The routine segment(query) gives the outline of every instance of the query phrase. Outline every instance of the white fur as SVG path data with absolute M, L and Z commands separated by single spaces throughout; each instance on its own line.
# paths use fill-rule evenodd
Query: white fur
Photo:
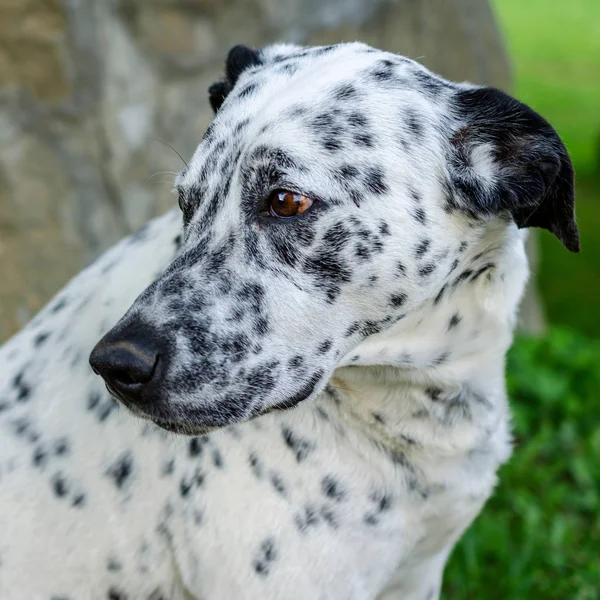
M 328 381 L 333 394 L 321 394 L 290 411 L 273 413 L 214 432 L 195 456 L 188 439 L 167 433 L 118 409 L 99 419 L 107 395 L 90 409 L 90 395 L 103 393 L 102 381 L 93 375 L 86 360 L 97 339 L 123 315 L 139 293 L 169 265 L 175 253 L 173 240 L 181 228 L 179 215 L 173 211 L 151 223 L 143 240 L 122 242 L 74 279 L 32 323 L 0 349 L 0 402 L 8 400 L 0 415 L 0 599 L 5 600 L 170 599 L 432 600 L 439 597 L 444 564 L 457 540 L 479 512 L 495 486 L 497 468 L 510 455 L 510 428 L 504 380 L 504 355 L 510 343 L 517 307 L 528 274 L 522 233 L 502 219 L 492 220 L 482 229 L 470 231 L 453 216 L 429 224 L 432 237 L 455 240 L 470 234 L 470 246 L 461 256 L 457 274 L 484 251 L 495 266 L 489 274 L 432 304 L 430 291 L 417 296 L 407 317 L 349 349 Z M 114 464 L 125 453 L 131 457 L 132 470 L 120 489 L 115 483 Z M 15 401 L 15 377 L 21 372 L 31 392 L 25 402 Z M 464 392 L 470 419 L 457 417 L 449 408 Z M 436 214 L 435 173 L 428 183 L 427 209 Z M 402 245 L 413 248 L 416 234 L 407 222 Z M 285 430 L 302 441 L 294 450 L 285 441 Z M 331 474 L 340 488 L 325 492 L 324 480 Z M 408 173 L 421 179 L 412 157 L 405 164 Z M 460 312 L 460 327 L 448 330 L 449 319 Z M 33 341 L 43 331 L 51 337 L 38 348 Z M 64 479 L 64 494 L 52 492 L 58 477 Z M 46 460 L 33 464 L 40 447 L 47 453 Z M 196 487 L 183 498 L 180 490 L 191 481 Z M 55 314 L 52 309 L 65 298 L 70 304 Z M 56 451 L 58 441 L 67 440 L 68 452 Z M 435 358 L 445 352 L 449 359 L 436 365 Z M 324 312 L 321 331 L 330 327 Z M 257 575 L 262 561 L 268 576 Z M 302 519 L 314 521 L 301 532 Z M 482 153 L 486 174 L 491 167 Z M 194 179 L 193 167 L 185 177 Z

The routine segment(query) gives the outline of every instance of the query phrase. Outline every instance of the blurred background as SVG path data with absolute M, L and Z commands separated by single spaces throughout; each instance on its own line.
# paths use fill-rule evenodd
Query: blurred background
M 0 343 L 19 329 L 77 272 L 105 248 L 173 205 L 172 178 L 183 165 L 169 144 L 185 157 L 190 156 L 210 119 L 206 89 L 219 76 L 227 49 L 238 43 L 257 46 L 279 40 L 310 44 L 358 40 L 414 58 L 448 78 L 493 85 L 507 90 L 542 113 L 561 133 L 574 161 L 577 177 L 577 214 L 582 237 L 582 253 L 571 256 L 545 231 L 533 236 L 530 253 L 535 272 L 522 309 L 521 332 L 508 358 L 508 379 L 513 402 L 516 452 L 500 475 L 502 486 L 453 554 L 445 580 L 444 599 L 542 599 L 597 600 L 600 596 L 600 173 L 600 2 L 596 0 L 389 0 L 0 0 Z

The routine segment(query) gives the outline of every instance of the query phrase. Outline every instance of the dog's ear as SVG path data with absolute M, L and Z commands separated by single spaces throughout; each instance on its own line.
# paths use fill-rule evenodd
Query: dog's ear
M 579 233 L 575 221 L 574 206 L 575 200 L 573 167 L 565 146 L 556 132 L 547 121 L 530 108 L 499 90 L 491 88 L 464 88 L 456 94 L 456 107 L 460 123 L 451 140 L 451 158 L 450 162 L 451 182 L 454 193 L 459 196 L 458 203 L 474 213 L 496 214 L 508 210 L 518 227 L 540 227 L 551 231 L 569 251 L 579 252 Z
M 225 65 L 225 77 L 209 87 L 209 100 L 214 112 L 217 112 L 234 86 L 241 73 L 248 68 L 262 64 L 262 62 L 259 51 L 253 49 L 243 45 L 237 45 L 230 50 L 227 57 Z

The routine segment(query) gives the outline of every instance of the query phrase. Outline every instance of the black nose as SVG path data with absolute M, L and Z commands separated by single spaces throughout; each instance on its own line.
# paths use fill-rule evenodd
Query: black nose
M 90 356 L 90 364 L 95 373 L 100 375 L 105 381 L 109 390 L 123 400 L 132 402 L 137 404 L 143 401 L 144 391 L 152 381 L 156 373 L 160 357 L 159 342 L 148 326 L 135 322 L 124 327 L 118 327 L 108 332 L 100 341 L 93 350 Z

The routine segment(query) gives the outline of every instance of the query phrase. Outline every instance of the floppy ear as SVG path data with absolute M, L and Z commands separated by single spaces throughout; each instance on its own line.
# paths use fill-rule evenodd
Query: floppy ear
M 241 73 L 248 68 L 262 64 L 262 62 L 259 51 L 253 49 L 242 45 L 237 45 L 230 50 L 227 57 L 225 67 L 225 77 L 209 87 L 209 100 L 214 112 L 217 112 L 234 86 Z
M 452 186 L 460 198 L 460 203 L 474 213 L 496 214 L 508 210 L 518 227 L 540 227 L 551 231 L 569 251 L 579 252 L 579 233 L 575 221 L 574 206 L 575 200 L 573 167 L 563 142 L 548 122 L 530 108 L 499 90 L 492 88 L 464 88 L 457 93 L 456 98 L 460 126 L 451 139 L 451 158 L 450 165 Z

